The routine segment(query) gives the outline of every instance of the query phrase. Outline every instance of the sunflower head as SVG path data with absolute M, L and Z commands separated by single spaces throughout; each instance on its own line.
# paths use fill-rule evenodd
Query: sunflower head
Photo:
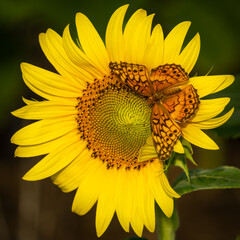
M 76 190 L 72 210 L 80 215 L 87 213 L 97 201 L 96 220 L 97 235 L 101 236 L 108 226 L 115 212 L 124 231 L 129 231 L 130 224 L 137 235 L 141 236 L 145 225 L 150 232 L 155 230 L 155 201 L 167 217 L 171 217 L 173 210 L 173 198 L 180 197 L 170 186 L 164 172 L 163 161 L 174 157 L 174 153 L 186 154 L 186 143 L 183 147 L 182 140 L 207 149 L 218 149 L 216 144 L 200 129 L 209 129 L 222 125 L 231 115 L 233 110 L 220 117 L 215 118 L 229 102 L 228 98 L 211 99 L 207 100 L 201 98 L 226 88 L 235 80 L 231 75 L 190 77 L 190 73 L 197 60 L 200 48 L 200 38 L 198 32 L 181 52 L 184 39 L 191 22 L 181 22 L 164 39 L 162 27 L 158 24 L 152 29 L 153 15 L 148 16 L 145 10 L 139 9 L 131 16 L 123 31 L 123 21 L 128 5 L 124 5 L 116 10 L 111 17 L 106 30 L 106 42 L 104 43 L 88 18 L 79 12 L 76 17 L 79 46 L 72 39 L 67 25 L 62 36 L 50 29 L 39 35 L 41 48 L 58 73 L 54 73 L 23 62 L 21 66 L 24 81 L 31 90 L 42 97 L 42 101 L 25 100 L 25 106 L 12 113 L 19 118 L 37 120 L 37 121 L 21 129 L 13 135 L 11 142 L 18 145 L 15 155 L 19 157 L 29 157 L 45 155 L 23 178 L 32 181 L 49 177 L 65 192 Z
M 77 121 L 81 139 L 87 141 L 87 148 L 92 151 L 92 157 L 100 160 L 105 163 L 107 168 L 111 168 L 115 167 L 118 169 L 122 167 L 126 169 L 135 168 L 139 169 L 147 163 L 138 163 L 139 150 L 145 145 L 147 138 L 151 135 L 150 120 L 151 109 L 143 97 L 138 95 L 133 92 L 113 74 L 109 75 L 100 80 L 95 79 L 93 83 L 87 85 L 87 87 L 83 92 L 82 96 L 78 98 L 78 103 L 76 107 L 78 111 Z

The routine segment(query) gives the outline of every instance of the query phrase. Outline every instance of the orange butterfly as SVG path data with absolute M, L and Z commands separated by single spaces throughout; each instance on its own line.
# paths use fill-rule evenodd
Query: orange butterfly
M 189 79 L 188 75 L 180 65 L 170 64 L 161 65 L 151 70 L 150 74 L 145 66 L 141 65 L 123 62 L 118 63 L 116 62 L 110 62 L 109 66 L 113 73 L 116 75 L 134 91 L 138 94 L 148 98 L 148 102 L 153 106 L 151 116 L 151 121 L 152 137 L 156 151 L 160 160 L 167 160 L 171 155 L 174 146 L 180 137 L 182 133 L 181 129 L 178 123 L 183 123 L 194 115 L 198 108 L 200 101 L 196 89 L 191 85 L 187 85 Z

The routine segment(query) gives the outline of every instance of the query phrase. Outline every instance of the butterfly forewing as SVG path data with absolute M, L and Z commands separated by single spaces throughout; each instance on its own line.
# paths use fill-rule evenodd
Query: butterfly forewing
M 164 90 L 165 89 L 187 83 L 189 79 L 188 75 L 180 65 L 172 64 L 164 64 L 166 65 L 161 65 L 156 68 L 152 69 L 150 79 L 151 80 L 154 91 L 155 92 L 160 92 Z
M 153 106 L 151 116 L 151 122 L 152 136 L 155 148 L 160 160 L 167 160 L 171 155 L 174 146 L 178 140 L 181 135 L 181 130 L 177 123 L 173 120 L 166 110 L 158 103 L 155 103 Z
M 143 65 L 129 63 L 123 62 L 117 63 L 112 61 L 109 65 L 110 69 L 125 83 L 134 91 L 140 95 L 148 97 L 152 95 L 148 71 L 146 67 Z
M 176 121 L 183 123 L 194 115 L 198 109 L 200 103 L 198 95 L 196 90 L 192 85 L 188 85 L 186 86 L 179 87 L 177 88 L 181 90 L 178 93 L 172 94 L 171 90 L 167 90 L 163 93 L 166 95 L 165 99 L 162 103 L 165 108 L 170 114 L 172 118 Z

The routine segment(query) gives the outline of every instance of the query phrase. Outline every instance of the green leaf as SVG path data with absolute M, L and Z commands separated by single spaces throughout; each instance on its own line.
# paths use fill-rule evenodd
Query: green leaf
M 234 167 L 228 166 L 223 166 L 213 169 L 198 169 L 190 170 L 189 172 L 190 184 L 185 176 L 186 175 L 182 174 L 178 177 L 173 185 L 174 190 L 180 195 L 188 193 L 193 191 L 209 189 L 217 189 L 236 188 L 240 188 L 240 169 Z
M 190 181 L 189 177 L 189 173 L 185 158 L 182 156 L 178 156 L 172 161 L 172 165 L 179 167 L 184 171 L 188 179 L 188 181 Z
M 171 157 L 167 162 L 164 167 L 164 171 L 167 171 L 171 164 L 172 165 L 173 165 L 181 168 L 185 173 L 188 179 L 188 181 L 190 181 L 189 177 L 189 173 L 187 163 L 187 159 L 191 161 L 193 164 L 197 165 L 193 159 L 192 157 L 193 151 L 190 143 L 184 139 L 181 139 L 181 142 L 183 146 L 184 150 L 184 154 L 182 154 L 174 152 Z
M 187 159 L 193 163 L 193 164 L 197 166 L 197 164 L 194 160 L 191 153 L 188 151 L 190 150 L 184 147 L 184 150 L 185 154 L 184 152 L 186 159 Z
M 177 153 L 173 152 L 170 158 L 165 162 L 164 163 L 164 172 L 167 172 L 172 163 L 172 162 L 175 158 Z
M 193 154 L 193 150 L 191 144 L 183 138 L 182 137 L 182 141 L 181 142 L 183 146 L 187 151 L 188 149 L 189 154 L 192 155 Z
M 193 163 L 193 164 L 197 166 L 197 165 L 192 156 L 193 152 L 193 151 L 192 147 L 190 143 L 184 139 L 182 140 L 182 144 L 184 148 L 184 152 L 186 159 L 187 159 Z

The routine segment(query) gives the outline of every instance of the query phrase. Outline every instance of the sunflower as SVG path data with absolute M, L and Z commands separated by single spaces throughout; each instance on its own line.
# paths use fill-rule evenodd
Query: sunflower
M 124 62 L 144 65 L 150 70 L 160 65 L 169 64 L 178 64 L 189 74 L 196 62 L 200 48 L 200 38 L 198 32 L 182 51 L 180 50 L 191 22 L 183 22 L 179 24 L 164 38 L 162 28 L 158 23 L 151 32 L 153 15 L 147 15 L 145 10 L 139 9 L 130 17 L 123 31 L 123 21 L 128 5 L 124 5 L 115 11 L 109 21 L 106 31 L 106 43 L 104 43 L 88 18 L 80 12 L 76 16 L 76 24 L 79 42 L 75 43 L 70 35 L 69 26 L 65 28 L 62 37 L 50 29 L 39 35 L 40 44 L 44 53 L 58 73 L 51 72 L 30 64 L 22 63 L 21 68 L 25 84 L 34 92 L 44 99 L 40 101 L 23 99 L 26 105 L 12 113 L 17 117 L 37 121 L 21 129 L 12 136 L 11 142 L 18 145 L 14 156 L 23 157 L 31 157 L 45 155 L 31 170 L 26 173 L 23 179 L 30 181 L 40 180 L 48 177 L 65 192 L 76 190 L 76 194 L 72 206 L 72 211 L 80 215 L 86 214 L 97 201 L 96 218 L 96 231 L 98 236 L 102 235 L 110 223 L 115 212 L 123 229 L 128 232 L 130 225 L 137 235 L 141 236 L 144 226 L 153 233 L 155 227 L 155 201 L 168 218 L 173 214 L 173 198 L 180 197 L 170 186 L 163 170 L 163 163 L 158 158 L 151 137 L 151 126 L 150 121 L 151 107 L 143 96 L 139 95 L 121 81 L 117 75 L 113 73 L 109 67 L 109 62 Z M 195 115 L 180 125 L 183 138 L 193 144 L 206 149 L 218 149 L 216 144 L 200 129 L 208 129 L 220 126 L 231 116 L 233 109 L 223 116 L 215 118 L 227 105 L 229 98 L 208 99 L 202 100 L 204 96 L 220 91 L 230 85 L 235 77 L 228 75 L 220 76 L 197 76 L 189 78 L 189 82 L 196 89 L 200 100 L 199 108 Z M 180 153 L 184 152 L 180 139 L 174 146 L 174 151 Z

